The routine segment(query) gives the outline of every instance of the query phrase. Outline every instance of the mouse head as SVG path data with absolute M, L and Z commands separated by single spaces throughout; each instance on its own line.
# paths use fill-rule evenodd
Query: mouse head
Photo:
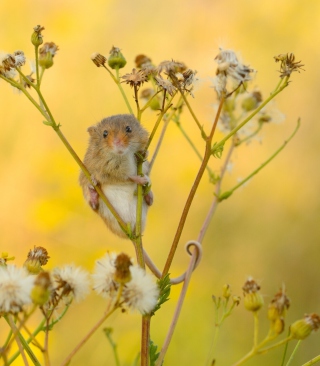
M 88 131 L 91 137 L 90 142 L 92 142 L 97 148 L 102 149 L 114 154 L 123 155 L 129 152 L 134 153 L 145 149 L 148 139 L 148 133 L 134 116 L 129 114 L 122 114 L 105 118 L 101 122 L 94 126 L 89 127 Z

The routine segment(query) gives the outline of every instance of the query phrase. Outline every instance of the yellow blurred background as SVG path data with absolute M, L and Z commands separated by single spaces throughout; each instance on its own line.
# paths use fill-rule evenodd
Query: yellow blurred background
M 278 96 L 275 105 L 286 117 L 284 122 L 267 126 L 262 133 L 262 143 L 255 141 L 238 149 L 233 158 L 234 169 L 226 178 L 223 188 L 227 189 L 258 166 L 276 150 L 292 132 L 299 116 L 303 122 L 297 136 L 273 162 L 230 198 L 219 206 L 203 244 L 204 256 L 201 264 L 194 274 L 184 307 L 166 359 L 166 365 L 206 365 L 214 327 L 214 310 L 211 294 L 220 295 L 223 283 L 229 283 L 235 295 L 242 295 L 241 287 L 249 274 L 260 282 L 266 304 L 284 283 L 292 303 L 286 321 L 287 325 L 311 312 L 320 312 L 320 257 L 319 144 L 319 118 L 320 4 L 318 0 L 301 1 L 290 0 L 259 2 L 250 0 L 122 1 L 93 0 L 17 1 L 2 0 L 0 15 L 0 51 L 9 52 L 22 49 L 30 60 L 34 57 L 30 37 L 34 26 L 41 23 L 45 28 L 43 40 L 56 42 L 60 48 L 53 67 L 44 74 L 43 93 L 64 134 L 80 156 L 84 155 L 87 144 L 87 127 L 109 115 L 128 112 L 118 91 L 105 71 L 94 66 L 90 58 L 93 51 L 107 55 L 113 45 L 121 48 L 128 62 L 123 74 L 131 71 L 136 54 L 146 53 L 155 64 L 170 59 L 181 61 L 197 71 L 200 82 L 191 103 L 204 128 L 208 130 L 214 118 L 215 93 L 209 78 L 214 76 L 216 66 L 214 60 L 220 46 L 240 52 L 244 62 L 258 71 L 252 85 L 260 88 L 265 98 L 275 88 L 280 74 L 272 56 L 292 51 L 305 65 L 305 72 L 293 74 L 290 86 Z M 1 172 L 0 249 L 16 257 L 15 263 L 22 265 L 29 250 L 36 245 L 45 246 L 51 257 L 47 269 L 73 262 L 91 271 L 95 261 L 108 250 L 121 251 L 134 255 L 131 243 L 117 238 L 106 229 L 102 222 L 85 204 L 78 182 L 79 169 L 52 130 L 42 124 L 42 116 L 23 95 L 19 95 L 0 80 L 0 166 Z M 185 202 L 200 163 L 173 123 L 168 129 L 161 152 L 152 174 L 155 203 L 150 210 L 144 238 L 145 247 L 162 270 Z M 53 366 L 58 365 L 104 310 L 104 301 L 93 294 L 82 303 L 73 305 L 68 314 L 52 333 L 50 347 Z M 240 306 L 222 328 L 216 354 L 218 366 L 231 365 L 251 348 L 253 318 Z M 213 189 L 205 175 L 193 206 L 171 271 L 174 276 L 186 269 L 188 259 L 183 248 L 186 241 L 196 238 L 213 197 Z M 140 316 L 118 313 L 105 325 L 113 327 L 122 365 L 131 365 L 139 349 L 140 333 Z M 74 365 L 114 365 L 112 351 L 100 330 L 74 359 Z M 180 289 L 178 285 L 172 292 L 171 299 L 153 319 L 151 337 L 158 346 L 162 345 Z M 302 343 L 292 365 L 299 365 L 320 353 L 319 334 L 315 334 Z M 251 360 L 247 365 L 279 365 L 282 350 Z M 182 123 L 203 151 L 202 141 L 191 118 L 185 113 Z M 142 122 L 150 132 L 155 120 L 154 114 L 148 112 Z M 267 332 L 266 309 L 261 312 L 262 336 Z M 2 344 L 7 333 L 3 320 L 0 327 Z M 212 159 L 210 166 L 217 172 L 221 161 Z M 132 90 L 124 85 L 133 106 Z M 34 325 L 40 319 L 40 315 L 32 318 Z

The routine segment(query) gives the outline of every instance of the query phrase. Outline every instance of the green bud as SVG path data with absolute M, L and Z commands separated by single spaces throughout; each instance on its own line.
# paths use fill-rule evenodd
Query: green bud
M 51 53 L 49 52 L 48 51 L 45 55 L 41 54 L 39 56 L 39 64 L 43 69 L 47 69 L 53 66 L 53 57 Z
M 228 198 L 232 195 L 233 192 L 231 191 L 227 191 L 218 196 L 220 202 Z
M 293 323 L 290 327 L 290 333 L 293 338 L 300 340 L 302 340 L 309 336 L 312 331 L 312 326 L 305 321 L 305 319 L 301 319 Z
M 110 55 L 108 59 L 108 64 L 112 69 L 116 69 L 116 68 L 120 69 L 124 67 L 125 66 L 127 62 L 126 60 L 120 51 L 120 49 L 116 47 L 112 47 L 111 52 L 110 50 Z
M 43 37 L 41 33 L 41 31 L 45 29 L 45 28 L 39 25 L 33 28 L 34 30 L 31 37 L 31 41 L 34 46 L 40 46 L 43 42 Z
M 252 311 L 257 311 L 262 307 L 264 303 L 263 298 L 261 294 L 257 292 L 253 293 L 251 293 L 245 294 L 244 299 L 244 305 L 247 310 Z

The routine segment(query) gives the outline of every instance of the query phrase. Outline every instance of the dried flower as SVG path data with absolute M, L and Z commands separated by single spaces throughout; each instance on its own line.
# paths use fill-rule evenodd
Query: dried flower
M 97 67 L 104 66 L 107 60 L 106 57 L 98 53 L 94 53 L 91 55 L 91 59 Z
M 319 329 L 320 325 L 320 319 L 319 315 L 318 315 L 314 313 L 310 314 L 306 314 L 303 319 L 297 321 L 293 323 L 290 327 L 290 335 L 295 339 L 302 340 L 309 336 L 312 331 L 316 331 Z
M 123 253 L 118 255 L 115 261 L 115 268 L 114 279 L 117 283 L 122 284 L 129 282 L 131 278 L 130 266 L 132 266 L 132 264 L 129 256 Z
M 119 284 L 114 280 L 115 266 L 115 262 L 117 255 L 116 253 L 107 253 L 105 256 L 97 261 L 96 262 L 94 273 L 92 276 L 93 277 L 94 289 L 98 294 L 106 298 L 115 298 L 119 287 Z
M 300 61 L 295 62 L 295 55 L 292 53 L 288 53 L 286 54 L 281 54 L 277 56 L 274 57 L 274 58 L 276 62 L 280 62 L 280 76 L 281 78 L 292 75 L 290 74 L 295 71 L 300 72 L 300 69 L 304 71 L 305 70 L 301 68 L 304 66 Z
M 127 84 L 130 84 L 131 87 L 136 86 L 134 87 L 139 87 L 144 84 L 143 83 L 148 81 L 147 75 L 144 72 L 144 70 L 139 70 L 133 69 L 132 72 L 123 76 L 122 77 Z
M 177 62 L 173 60 L 169 61 L 164 61 L 159 64 L 157 68 L 157 73 L 160 75 L 163 71 L 168 75 L 172 73 L 174 74 L 178 72 L 182 72 L 186 70 L 186 68 L 187 68 L 185 64 L 181 62 Z
M 23 51 L 22 51 L 19 50 L 14 52 L 15 63 L 15 67 L 20 67 L 24 65 L 26 61 L 26 58 Z
M 138 54 L 135 59 L 135 63 L 137 68 L 143 68 L 147 67 L 152 66 L 151 59 L 145 55 L 143 54 Z
M 18 268 L 13 265 L 8 265 L 5 267 L 0 266 L 0 313 L 16 313 L 21 311 L 23 306 L 31 302 L 30 294 L 34 283 L 34 277 L 28 274 L 24 268 Z
M 288 297 L 286 296 L 285 292 L 285 288 L 283 287 L 276 293 L 274 297 L 271 301 L 268 308 L 268 316 L 269 320 L 274 321 L 279 318 L 285 316 L 285 313 L 287 309 L 288 309 L 290 305 L 290 301 Z
M 53 283 L 55 295 L 55 298 L 64 298 L 68 301 L 70 297 L 75 299 L 76 301 L 80 301 L 86 296 L 89 291 L 89 284 L 88 273 L 79 267 L 75 267 L 74 265 L 67 265 L 61 268 L 55 268 L 52 275 L 53 279 Z
M 119 68 L 117 69 L 123 68 L 126 64 L 127 63 L 126 60 L 123 55 L 120 51 L 120 48 L 116 47 L 113 46 L 111 50 L 110 51 L 110 55 L 108 59 L 108 65 L 113 69 Z
M 123 254 L 118 255 L 114 253 L 107 253 L 104 257 L 96 262 L 95 271 L 93 275 L 94 289 L 97 293 L 102 295 L 103 297 L 115 300 L 117 296 L 120 287 L 120 283 L 124 284 L 119 302 L 122 305 L 132 310 L 138 310 L 143 314 L 150 313 L 154 308 L 157 303 L 159 292 L 158 286 L 154 281 L 152 276 L 146 273 L 143 269 L 136 265 L 127 265 L 131 262 L 129 257 Z M 122 276 L 116 275 L 116 266 L 118 266 L 121 261 L 125 265 L 123 266 L 129 268 L 130 272 L 131 280 L 123 282 Z M 126 275 L 126 281 L 128 278 L 127 269 L 125 269 Z
M 156 76 L 155 79 L 158 85 L 164 89 L 172 96 L 176 92 L 176 88 L 173 85 L 168 79 L 164 79 L 160 76 Z
M 24 264 L 24 266 L 30 274 L 37 274 L 42 270 L 42 266 L 46 265 L 48 261 L 49 258 L 47 250 L 45 248 L 38 246 L 40 247 L 34 247 L 34 249 L 29 251 L 27 258 L 27 259 Z
M 132 278 L 130 282 L 126 283 L 122 294 L 124 301 L 126 305 L 131 310 L 138 310 L 140 313 L 145 314 L 151 313 L 155 307 L 158 301 L 159 293 L 159 289 L 152 276 L 146 273 L 146 271 L 139 266 L 135 265 L 130 267 Z
M 259 294 L 260 287 L 255 280 L 251 277 L 249 277 L 242 288 L 244 293 L 244 304 L 246 309 L 250 311 L 255 311 L 259 310 L 262 306 L 264 302 L 262 297 L 260 293 Z

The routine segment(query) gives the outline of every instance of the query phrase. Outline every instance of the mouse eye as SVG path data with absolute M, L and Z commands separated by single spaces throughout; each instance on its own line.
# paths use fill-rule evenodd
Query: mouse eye
M 132 130 L 130 126 L 126 126 L 125 130 L 127 133 L 131 133 L 132 131 Z
M 105 139 L 108 135 L 108 132 L 109 131 L 105 130 L 103 132 L 103 136 Z

